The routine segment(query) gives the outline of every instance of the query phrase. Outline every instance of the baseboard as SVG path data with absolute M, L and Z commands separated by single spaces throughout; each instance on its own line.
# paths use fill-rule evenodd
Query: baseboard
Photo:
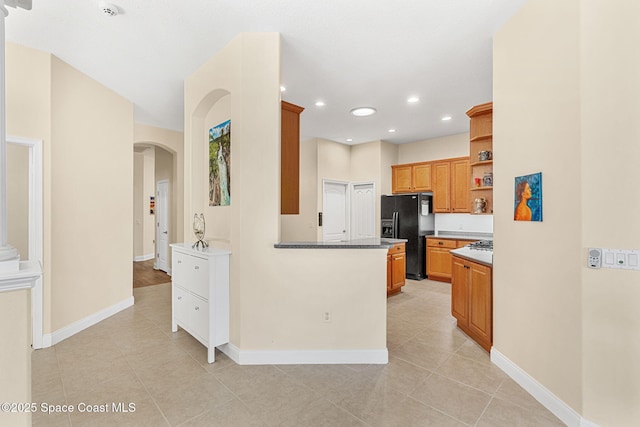
M 598 427 L 598 425 L 582 418 L 579 414 L 554 394 L 518 366 L 493 347 L 491 350 L 491 361 L 503 371 L 538 401 L 563 422 L 570 427 Z
M 273 351 L 269 350 L 241 350 L 229 343 L 216 347 L 239 365 L 267 365 L 304 364 L 384 364 L 388 363 L 388 349 L 372 350 L 277 350 Z
M 49 334 L 43 334 L 43 348 L 50 347 L 86 329 L 131 306 L 134 304 L 134 297 L 131 296 L 126 299 L 116 304 L 99 311 L 71 324 Z
M 134 262 L 137 262 L 146 261 L 154 258 L 154 254 L 152 253 L 153 254 L 148 254 L 140 256 L 135 256 L 134 258 Z

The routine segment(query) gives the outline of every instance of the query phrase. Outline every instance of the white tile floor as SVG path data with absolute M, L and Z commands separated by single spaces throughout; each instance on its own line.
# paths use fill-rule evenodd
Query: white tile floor
M 206 364 L 206 349 L 182 330 L 172 335 L 170 328 L 170 284 L 134 289 L 136 305 L 48 349 L 34 351 L 32 358 L 33 380 L 33 401 L 51 404 L 110 404 L 114 402 L 135 403 L 134 412 L 34 414 L 33 426 L 62 426 L 382 426 L 563 426 L 561 422 L 491 363 L 488 354 L 457 329 L 449 312 L 450 284 L 426 281 L 408 281 L 402 293 L 388 299 L 388 344 L 390 360 L 388 365 L 309 365 L 239 366 L 218 351 L 215 364 Z

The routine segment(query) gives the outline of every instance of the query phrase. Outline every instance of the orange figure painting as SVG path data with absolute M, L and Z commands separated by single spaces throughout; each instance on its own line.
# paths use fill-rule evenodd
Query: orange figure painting
M 541 173 L 538 173 L 529 175 L 516 177 L 515 181 L 514 221 L 542 221 L 542 182 Z

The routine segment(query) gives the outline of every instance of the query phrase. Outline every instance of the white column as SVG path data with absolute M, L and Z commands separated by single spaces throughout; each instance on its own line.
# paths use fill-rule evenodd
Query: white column
M 4 0 L 0 0 L 0 271 L 14 271 L 19 269 L 19 254 L 16 249 L 8 245 L 7 238 L 7 210 L 6 155 L 6 102 L 5 79 L 5 19 L 8 14 Z

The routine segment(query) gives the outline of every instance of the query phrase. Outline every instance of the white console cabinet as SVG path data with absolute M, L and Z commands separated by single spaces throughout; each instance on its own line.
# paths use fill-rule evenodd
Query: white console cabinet
M 215 359 L 215 347 L 229 342 L 229 251 L 216 248 L 193 249 L 189 243 L 171 244 L 172 250 L 172 331 L 177 332 L 178 325 L 208 348 L 208 362 L 212 363 Z

